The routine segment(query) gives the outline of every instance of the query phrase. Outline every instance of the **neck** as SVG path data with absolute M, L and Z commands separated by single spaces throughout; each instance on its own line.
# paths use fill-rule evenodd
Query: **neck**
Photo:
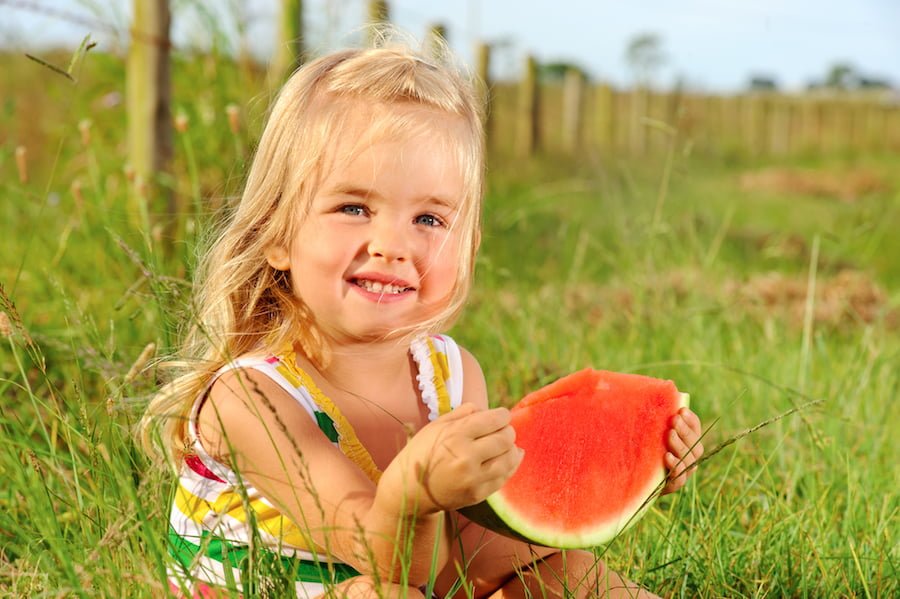
M 397 339 L 392 339 L 374 342 L 369 341 L 352 343 L 332 344 L 329 365 L 320 372 L 329 381 L 352 387 L 358 382 L 363 383 L 369 388 L 373 385 L 385 387 L 395 383 L 403 378 L 398 374 L 407 372 L 410 363 L 409 352 L 409 338 L 402 337 Z

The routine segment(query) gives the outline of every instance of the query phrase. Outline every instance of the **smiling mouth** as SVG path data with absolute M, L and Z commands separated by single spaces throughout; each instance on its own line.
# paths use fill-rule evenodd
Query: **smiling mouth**
M 414 287 L 408 287 L 392 284 L 384 284 L 380 282 L 364 279 L 352 279 L 351 282 L 361 288 L 372 293 L 377 293 L 385 295 L 395 295 L 414 290 Z

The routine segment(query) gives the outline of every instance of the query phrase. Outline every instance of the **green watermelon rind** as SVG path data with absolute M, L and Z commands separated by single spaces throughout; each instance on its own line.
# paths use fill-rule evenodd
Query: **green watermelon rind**
M 619 515 L 600 523 L 593 524 L 582 532 L 566 533 L 531 522 L 519 516 L 515 509 L 508 504 L 502 493 L 502 489 L 489 496 L 483 503 L 466 509 L 463 513 L 473 520 L 491 524 L 490 528 L 507 535 L 550 547 L 569 549 L 599 546 L 607 543 L 626 530 L 641 518 L 653 503 L 667 474 L 665 466 L 661 464 L 658 476 L 651 478 L 632 503 L 620 510 Z M 689 406 L 689 393 L 679 393 L 679 409 Z M 496 520 L 501 521 L 498 527 Z

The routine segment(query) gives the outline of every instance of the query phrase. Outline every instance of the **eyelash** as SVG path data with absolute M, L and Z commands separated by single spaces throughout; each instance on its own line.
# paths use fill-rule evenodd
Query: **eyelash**
M 362 205 L 358 204 L 345 204 L 337 207 L 337 212 L 354 216 L 367 216 L 369 213 L 368 208 Z M 358 210 L 361 212 L 356 212 L 354 210 Z
M 434 228 L 447 226 L 444 220 L 436 215 L 429 213 L 416 216 L 412 221 L 416 224 L 422 224 L 429 228 L 434 227 Z M 369 216 L 369 210 L 366 206 L 358 204 L 345 204 L 338 207 L 336 212 L 353 216 Z M 424 219 L 431 219 L 432 223 L 428 224 L 420 221 Z
M 423 223 L 419 223 L 420 219 L 432 219 L 434 223 L 425 226 L 432 227 L 444 227 L 445 225 L 444 221 L 436 215 L 432 214 L 423 214 L 415 217 L 414 222 L 417 224 L 425 224 Z

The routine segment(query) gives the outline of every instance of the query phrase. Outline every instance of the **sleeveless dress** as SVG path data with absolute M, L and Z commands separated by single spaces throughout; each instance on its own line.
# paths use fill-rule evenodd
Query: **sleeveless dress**
M 218 590 L 248 594 L 267 593 L 274 596 L 294 595 L 306 599 L 318 596 L 334 585 L 359 574 L 353 567 L 337 560 L 312 542 L 303 526 L 294 522 L 227 466 L 209 456 L 202 446 L 197 433 L 196 418 L 212 384 L 222 374 L 235 369 L 253 369 L 270 378 L 294 398 L 331 442 L 376 483 L 381 474 L 368 452 L 358 439 L 350 424 L 331 400 L 320 391 L 309 375 L 297 366 L 295 353 L 289 348 L 275 355 L 242 357 L 228 364 L 218 371 L 193 405 L 188 424 L 189 446 L 181 465 L 178 484 L 170 514 L 169 551 L 172 558 L 168 571 L 169 589 L 178 597 L 215 597 Z M 419 395 L 429 411 L 430 421 L 460 405 L 462 400 L 462 364 L 459 347 L 446 334 L 418 338 L 411 343 L 410 353 L 416 366 Z M 262 580 L 260 589 L 243 588 L 242 579 Z

